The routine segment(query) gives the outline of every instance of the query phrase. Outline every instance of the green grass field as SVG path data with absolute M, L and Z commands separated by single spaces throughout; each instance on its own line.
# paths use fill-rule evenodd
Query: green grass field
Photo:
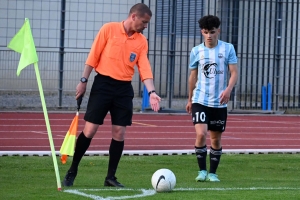
M 221 163 L 217 172 L 221 182 L 195 182 L 194 179 L 197 174 L 197 168 L 196 157 L 192 155 L 156 156 L 123 156 L 120 162 L 117 174 L 118 180 L 127 187 L 123 189 L 119 189 L 103 187 L 104 178 L 106 174 L 108 160 L 108 156 L 87 156 L 83 158 L 79 170 L 74 186 L 69 188 L 64 188 L 61 192 L 57 191 L 57 186 L 53 163 L 51 157 L 43 157 L 33 156 L 29 157 L 9 156 L 0 157 L 0 199 L 6 200 L 9 199 L 27 200 L 44 199 L 66 200 L 89 199 L 106 200 L 111 199 L 131 199 L 180 200 L 184 199 L 191 200 L 197 199 L 214 200 L 234 200 L 268 199 L 272 200 L 295 199 L 300 199 L 300 179 L 299 168 L 300 154 L 224 154 L 221 159 Z M 177 182 L 174 191 L 167 193 L 154 193 L 151 183 L 152 174 L 159 168 L 169 168 L 176 174 Z M 69 159 L 67 164 L 63 165 L 59 162 L 60 176 L 62 180 L 72 160 Z

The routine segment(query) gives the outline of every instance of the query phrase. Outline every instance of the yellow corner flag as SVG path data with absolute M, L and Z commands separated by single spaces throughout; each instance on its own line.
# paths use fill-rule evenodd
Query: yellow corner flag
M 17 76 L 19 76 L 22 69 L 31 64 L 38 62 L 38 57 L 37 55 L 35 46 L 31 31 L 29 20 L 26 18 L 24 24 L 14 37 L 12 39 L 8 45 L 8 49 L 9 48 L 21 54 L 21 55 L 17 71 Z
M 44 95 L 38 66 L 38 59 L 30 26 L 29 19 L 25 18 L 25 20 L 24 24 L 14 37 L 12 39 L 8 45 L 8 49 L 9 48 L 21 54 L 21 55 L 17 71 L 17 75 L 18 77 L 21 71 L 21 70 L 31 64 L 34 64 L 34 67 L 36 75 L 42 106 L 47 129 L 48 135 L 53 161 L 56 177 L 57 185 L 59 192 L 61 189 L 61 185 L 58 167 L 54 145 L 48 116 L 47 111 Z
M 78 124 L 79 112 L 77 112 L 76 115 L 73 120 L 67 133 L 65 137 L 62 145 L 60 149 L 61 157 L 61 161 L 64 165 L 67 161 L 68 156 L 72 156 L 74 155 L 74 151 L 76 138 L 78 128 Z

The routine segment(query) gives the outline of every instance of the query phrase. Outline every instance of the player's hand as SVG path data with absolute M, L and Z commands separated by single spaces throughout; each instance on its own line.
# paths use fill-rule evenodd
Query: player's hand
M 151 92 L 149 99 L 150 97 L 150 101 L 151 109 L 156 112 L 160 109 L 160 104 L 158 103 L 162 100 L 161 99 L 154 91 L 152 94 Z
M 190 101 L 189 100 L 186 106 L 186 109 L 187 113 L 191 114 L 192 112 L 192 102 Z
M 80 96 L 85 94 L 86 88 L 87 83 L 83 83 L 81 82 L 77 85 L 76 89 L 76 93 L 75 97 L 76 101 Z
M 220 103 L 221 105 L 226 104 L 229 102 L 230 98 L 230 96 L 231 90 L 227 88 L 227 89 L 222 92 L 220 96 Z

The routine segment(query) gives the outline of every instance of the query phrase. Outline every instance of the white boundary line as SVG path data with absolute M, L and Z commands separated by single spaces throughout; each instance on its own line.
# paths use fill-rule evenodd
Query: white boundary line
M 127 150 L 123 151 L 123 155 L 128 155 L 128 156 L 132 155 L 136 156 L 151 155 L 190 155 L 195 154 L 195 150 L 193 149 L 189 149 L 191 150 Z M 276 154 L 274 153 L 283 154 L 283 153 L 290 154 L 298 154 L 300 153 L 300 149 L 234 149 L 228 150 L 223 150 L 223 154 Z M 51 151 L 0 151 L 0 156 L 52 156 L 52 155 Z M 84 156 L 106 156 L 109 154 L 108 151 L 87 151 Z M 54 153 L 58 156 L 62 155 L 57 151 Z
M 176 188 L 172 190 L 183 191 L 203 191 L 207 190 L 214 191 L 226 191 L 243 190 L 300 190 L 300 188 L 292 187 L 251 187 L 247 188 Z
M 157 192 L 153 189 L 139 189 L 121 188 L 117 188 L 115 189 L 71 189 L 63 190 L 63 192 L 65 192 L 77 195 L 82 196 L 96 200 L 119 200 L 137 198 L 155 195 Z M 250 187 L 248 188 L 175 188 L 174 191 L 208 191 L 206 190 L 213 191 L 239 191 L 243 190 L 245 191 L 250 190 L 248 191 L 259 190 L 299 190 L 300 188 L 292 187 Z M 111 190 L 118 191 L 135 191 L 141 193 L 141 194 L 128 195 L 124 196 L 111 196 L 105 197 L 99 196 L 92 194 L 84 193 L 87 191 L 113 191 Z

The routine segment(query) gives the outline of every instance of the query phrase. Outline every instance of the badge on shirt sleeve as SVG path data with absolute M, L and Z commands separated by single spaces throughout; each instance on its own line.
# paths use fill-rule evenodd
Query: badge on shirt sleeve
M 131 53 L 130 56 L 130 62 L 133 62 L 135 60 L 136 56 L 136 54 L 135 53 Z

